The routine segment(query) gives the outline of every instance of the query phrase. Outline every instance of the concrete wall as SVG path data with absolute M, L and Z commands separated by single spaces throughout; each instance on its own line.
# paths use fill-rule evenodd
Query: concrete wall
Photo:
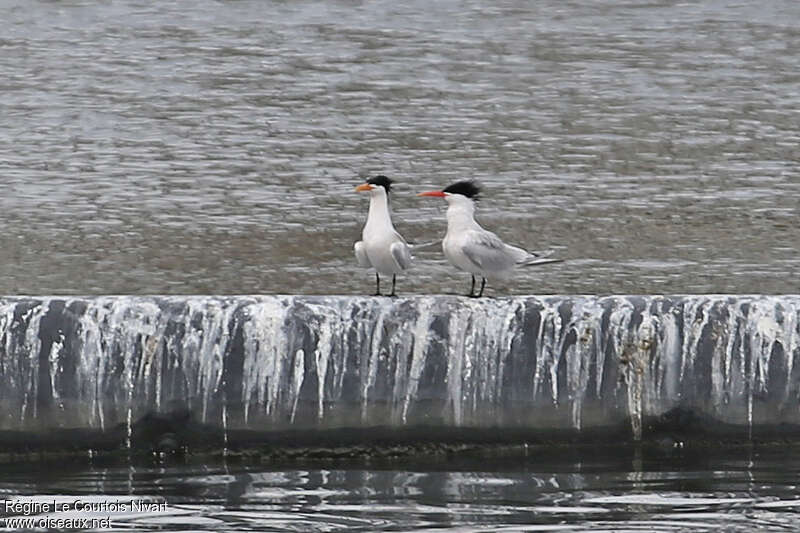
M 680 407 L 746 428 L 755 424 L 800 423 L 800 296 L 566 296 L 483 299 L 443 296 L 396 298 L 333 296 L 145 297 L 111 296 L 83 298 L 0 297 L 0 429 L 41 431 L 53 427 L 105 428 L 138 420 L 145 414 L 187 407 L 198 421 L 218 427 L 259 429 L 320 428 L 416 425 L 585 429 L 629 420 L 634 435 L 641 435 L 641 419 Z

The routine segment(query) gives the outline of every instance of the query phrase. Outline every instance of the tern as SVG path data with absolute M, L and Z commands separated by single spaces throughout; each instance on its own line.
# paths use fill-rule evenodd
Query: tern
M 544 259 L 553 252 L 530 252 L 518 247 L 506 244 L 496 235 L 480 226 L 474 218 L 475 204 L 482 189 L 473 181 L 459 181 L 440 191 L 421 192 L 418 196 L 441 197 L 447 201 L 447 231 L 442 243 L 443 254 L 453 266 L 472 275 L 472 284 L 468 297 L 482 297 L 487 278 L 492 282 L 508 280 L 517 267 L 537 265 L 562 261 L 558 259 Z M 479 294 L 475 294 L 476 275 L 482 278 Z
M 354 251 L 359 266 L 367 268 L 372 267 L 376 272 L 376 296 L 380 296 L 380 274 L 392 275 L 392 290 L 390 296 L 395 297 L 396 275 L 409 267 L 412 259 L 410 246 L 395 229 L 392 223 L 388 200 L 392 182 L 387 176 L 379 175 L 356 187 L 357 192 L 369 192 L 370 202 L 366 223 L 362 232 L 362 240 L 354 243 Z

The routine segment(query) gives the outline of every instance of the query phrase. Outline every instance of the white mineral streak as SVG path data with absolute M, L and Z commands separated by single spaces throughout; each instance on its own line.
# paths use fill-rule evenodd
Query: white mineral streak
M 446 379 L 448 408 L 452 414 L 453 422 L 458 425 L 466 423 L 477 424 L 491 422 L 494 415 L 502 399 L 505 364 L 512 351 L 513 342 L 520 329 L 520 315 L 523 305 L 519 300 L 493 300 L 485 302 L 474 300 L 459 301 L 452 300 L 446 310 L 447 322 L 447 337 L 444 347 L 446 351 L 447 365 Z M 431 319 L 423 313 L 418 321 L 418 329 L 422 329 Z M 417 360 L 425 351 L 425 345 L 415 347 Z
M 567 339 L 572 332 L 576 340 L 566 347 L 565 357 L 567 380 L 567 399 L 570 403 L 571 425 L 577 429 L 581 429 L 583 403 L 591 376 L 591 369 L 594 363 L 597 370 L 595 377 L 597 384 L 595 393 L 599 398 L 602 381 L 603 355 L 601 321 L 603 310 L 598 300 L 594 299 L 577 300 L 573 308 L 570 320 L 561 339 Z
M 384 342 L 385 328 L 384 322 L 387 315 L 379 310 L 377 316 L 372 319 L 366 321 L 368 330 L 363 341 L 361 343 L 362 350 L 360 354 L 361 366 L 361 370 L 360 374 L 361 378 L 360 396 L 361 402 L 361 419 L 363 423 L 367 423 L 370 403 L 370 392 L 375 386 L 380 358 L 386 358 Z M 365 353 L 362 351 L 365 346 L 369 350 Z M 373 323 L 374 327 L 370 328 Z
M 784 372 L 787 377 L 786 384 L 783 394 L 783 403 L 785 404 L 791 401 L 792 388 L 793 382 L 792 378 L 794 367 L 794 354 L 800 355 L 800 304 L 795 301 L 782 301 L 777 304 L 782 307 L 784 319 L 783 324 L 783 337 L 782 342 L 786 342 L 783 346 L 784 355 L 786 366 Z
M 311 311 L 309 327 L 316 331 L 317 341 L 314 350 L 314 361 L 317 378 L 317 416 L 320 421 L 324 416 L 325 387 L 330 361 L 335 355 L 335 348 L 334 343 L 341 340 L 346 333 L 343 330 L 343 322 L 337 309 L 330 306 L 313 304 L 307 304 L 306 307 Z M 299 393 L 302 382 L 296 375 L 295 383 L 301 383 L 293 388 L 297 391 L 297 396 L 294 401 L 295 406 L 292 411 L 296 412 L 296 405 L 299 400 Z M 295 362 L 295 370 L 299 368 L 297 355 Z M 299 372 L 304 372 L 304 368 L 300 368 Z M 301 355 L 304 359 L 305 354 Z
M 21 367 L 23 362 L 22 355 L 17 352 L 12 328 L 15 322 L 14 315 L 16 304 L 12 301 L 0 301 L 0 343 L 2 341 L 0 367 L 2 371 L 0 375 L 0 386 L 2 390 L 1 398 L 4 404 L 3 412 L 0 416 L 0 429 L 13 428 L 16 423 L 23 424 L 25 413 L 19 404 L 19 400 L 22 393 L 22 388 L 19 380 L 25 374 Z
M 673 308 L 656 318 L 659 325 L 657 340 L 657 361 L 655 390 L 659 392 L 663 401 L 674 404 L 680 401 L 680 379 L 679 372 L 681 357 L 679 323 L 676 309 Z M 658 407 L 654 404 L 650 409 L 655 411 Z
M 639 327 L 631 330 L 620 355 L 620 362 L 623 366 L 627 387 L 627 402 L 632 432 L 635 439 L 640 441 L 642 434 L 642 424 L 647 402 L 645 396 L 647 392 L 656 393 L 657 391 L 648 388 L 646 384 L 651 382 L 652 377 L 648 371 L 655 340 L 657 321 L 650 313 L 646 307 L 642 312 Z
M 426 362 L 426 357 L 428 341 L 432 319 L 432 303 L 430 299 L 421 301 L 418 306 L 418 314 L 411 335 L 412 339 L 411 350 L 411 358 L 407 384 L 402 395 L 402 404 L 401 423 L 406 424 L 408 420 L 408 415 L 411 404 L 416 399 L 419 385 Z
M 600 422 L 588 418 L 587 401 L 600 405 L 603 416 L 630 417 L 633 435 L 641 436 L 643 419 L 681 405 L 705 411 L 723 421 L 752 425 L 771 412 L 796 423 L 800 420 L 793 362 L 800 354 L 800 296 L 713 296 L 674 297 L 533 297 L 481 299 L 430 296 L 402 299 L 342 297 L 248 296 L 234 297 L 0 298 L 0 396 L 9 408 L 0 420 L 0 428 L 34 426 L 42 406 L 73 411 L 81 424 L 100 428 L 136 419 L 149 410 L 166 411 L 173 400 L 183 401 L 200 420 L 215 424 L 325 424 L 343 420 L 368 424 L 412 424 L 433 420 L 456 425 L 500 425 L 509 408 L 531 412 L 524 420 L 535 421 L 540 413 L 578 429 Z M 55 315 L 55 331 L 42 332 L 43 318 Z
M 224 359 L 229 347 L 230 332 L 235 306 L 212 298 L 198 299 L 188 299 L 184 322 L 185 332 L 181 350 L 188 373 L 194 380 L 189 385 L 192 398 L 198 400 L 191 402 L 193 406 L 200 405 L 201 420 L 205 422 L 209 421 L 209 409 L 214 408 L 211 402 L 218 397 L 222 383 Z
M 453 423 L 462 425 L 463 408 L 462 386 L 465 372 L 468 377 L 472 364 L 469 353 L 465 353 L 467 330 L 471 313 L 469 308 L 465 305 L 451 310 L 448 325 L 448 337 L 446 346 L 447 352 L 447 371 L 446 378 L 448 405 L 451 410 Z
M 295 354 L 294 361 L 294 365 L 292 375 L 291 400 L 291 407 L 290 422 L 294 424 L 301 390 L 305 377 L 305 368 L 304 364 L 305 354 L 304 350 L 298 349 Z
M 60 395 L 60 388 L 59 377 L 60 369 L 59 360 L 64 343 L 65 338 L 62 332 L 57 333 L 58 338 L 53 340 L 47 357 L 49 366 L 50 388 L 55 405 L 60 408 L 62 405 Z
M 21 319 L 30 325 L 25 334 L 22 349 L 27 351 L 28 357 L 30 364 L 30 370 L 27 377 L 26 384 L 26 388 L 22 411 L 23 423 L 26 409 L 29 404 L 32 406 L 32 417 L 34 420 L 37 416 L 37 405 L 39 365 L 39 355 L 41 348 L 41 342 L 38 332 L 41 320 L 47 309 L 47 305 L 42 305 L 28 311 Z
M 0 354 L 0 382 L 10 390 L 8 394 L 0 393 L 0 397 L 6 405 L 13 404 L 16 408 L 8 412 L 14 416 L 19 408 L 19 425 L 25 424 L 28 412 L 33 420 L 37 416 L 37 405 L 39 366 L 39 355 L 41 348 L 41 341 L 38 334 L 40 321 L 47 310 L 47 305 L 37 305 L 24 312 L 18 322 L 15 318 L 15 305 L 11 303 L 3 303 L 0 308 L 0 338 L 4 339 L 3 346 L 6 354 Z M 14 335 L 14 330 L 21 324 L 28 324 L 19 337 Z M 2 420 L 1 426 L 15 422 Z
M 79 331 L 79 357 L 78 372 L 83 404 L 91 406 L 92 415 L 91 424 L 105 427 L 106 405 L 110 396 L 117 411 L 124 411 L 130 436 L 135 396 L 149 397 L 147 388 L 147 370 L 164 335 L 164 318 L 159 307 L 155 302 L 140 298 L 101 297 L 87 301 L 87 310 L 80 316 Z M 122 360 L 114 359 L 110 354 L 114 354 Z
M 710 311 L 713 306 L 709 298 L 700 296 L 684 302 L 684 310 L 683 317 L 684 333 L 679 381 L 683 382 L 686 375 L 691 374 L 694 370 L 695 359 L 702 336 L 710 318 Z
M 244 341 L 243 345 L 244 357 L 242 380 L 242 395 L 245 422 L 249 421 L 250 411 L 253 405 L 264 415 L 272 416 L 276 414 L 281 392 L 288 392 L 289 369 L 295 366 L 288 364 L 294 355 L 290 350 L 288 334 L 286 325 L 290 301 L 278 297 L 264 299 L 248 304 L 244 311 L 244 321 L 242 326 Z
M 745 381 L 736 378 L 732 372 L 734 361 L 734 345 L 737 340 L 738 322 L 741 318 L 737 307 L 734 313 L 732 306 L 714 327 L 711 336 L 713 346 L 711 366 L 718 370 L 711 373 L 711 396 L 713 400 L 713 414 L 718 417 L 722 417 L 729 402 L 731 393 L 742 395 L 741 386 Z M 739 393 L 734 393 L 734 387 L 738 387 Z
M 535 371 L 533 378 L 533 395 L 536 400 L 540 387 L 544 384 L 545 377 L 549 378 L 551 388 L 550 393 L 550 400 L 555 403 L 558 399 L 558 387 L 557 370 L 561 355 L 564 337 L 562 329 L 562 321 L 559 308 L 561 302 L 558 298 L 538 302 L 541 306 L 539 328 L 539 334 L 536 347 L 538 353 L 532 354 L 536 361 Z
M 786 377 L 786 387 L 781 395 L 782 403 L 788 399 L 792 385 L 792 373 L 794 356 L 800 355 L 798 337 L 800 333 L 798 329 L 798 315 L 800 310 L 797 301 L 785 300 L 774 297 L 763 297 L 751 302 L 746 322 L 746 336 L 750 338 L 750 370 L 748 378 L 748 422 L 751 427 L 754 422 L 753 417 L 753 393 L 764 395 L 770 392 L 769 373 L 773 355 L 778 347 L 783 355 L 783 367 L 780 372 Z M 784 407 L 779 404 L 776 408 Z

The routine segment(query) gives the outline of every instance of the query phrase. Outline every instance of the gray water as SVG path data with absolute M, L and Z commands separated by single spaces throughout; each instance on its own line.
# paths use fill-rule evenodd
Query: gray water
M 356 269 L 352 249 L 366 215 L 367 200 L 352 190 L 365 177 L 382 171 L 398 181 L 393 205 L 397 227 L 411 241 L 429 241 L 444 234 L 443 202 L 413 195 L 458 179 L 476 178 L 486 186 L 479 219 L 507 240 L 532 249 L 551 248 L 568 263 L 523 271 L 504 293 L 797 293 L 800 115 L 800 4 L 792 0 L 764 2 L 598 1 L 594 2 L 360 1 L 289 1 L 106 2 L 3 0 L 0 9 L 0 294 L 368 293 L 373 290 L 370 273 Z M 464 292 L 468 287 L 436 250 L 419 254 L 415 269 L 399 279 L 401 293 Z
M 686 451 L 671 455 L 625 451 L 608 455 L 565 450 L 542 458 L 537 451 L 526 457 L 515 456 L 462 460 L 441 458 L 414 464 L 325 464 L 258 466 L 225 463 L 207 466 L 170 462 L 123 466 L 95 464 L 37 470 L 15 468 L 0 480 L 0 498 L 25 502 L 44 501 L 83 505 L 117 502 L 118 510 L 93 512 L 90 516 L 111 518 L 111 531 L 259 531 L 335 532 L 346 531 L 417 531 L 490 532 L 553 531 L 632 532 L 795 531 L 800 507 L 797 485 L 800 463 L 774 451 L 742 449 L 728 452 Z M 166 507 L 148 512 L 132 510 L 132 501 L 166 502 Z M 70 517 L 63 511 L 49 516 Z

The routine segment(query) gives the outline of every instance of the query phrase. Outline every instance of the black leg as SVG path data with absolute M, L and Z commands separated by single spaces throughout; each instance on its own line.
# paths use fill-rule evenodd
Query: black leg
M 379 275 L 376 271 L 376 294 L 375 292 L 374 296 L 381 296 L 380 287 L 380 280 Z
M 475 277 L 476 276 L 472 275 L 472 282 L 470 291 L 468 295 L 465 295 L 469 297 L 474 297 L 475 284 L 476 282 Z
M 483 294 L 486 281 L 486 279 L 482 277 L 482 280 L 479 294 L 477 296 L 478 298 L 482 297 Z
M 392 281 L 392 290 L 389 296 L 391 297 L 395 297 L 397 296 L 395 292 L 396 278 L 396 274 L 393 274 Z

